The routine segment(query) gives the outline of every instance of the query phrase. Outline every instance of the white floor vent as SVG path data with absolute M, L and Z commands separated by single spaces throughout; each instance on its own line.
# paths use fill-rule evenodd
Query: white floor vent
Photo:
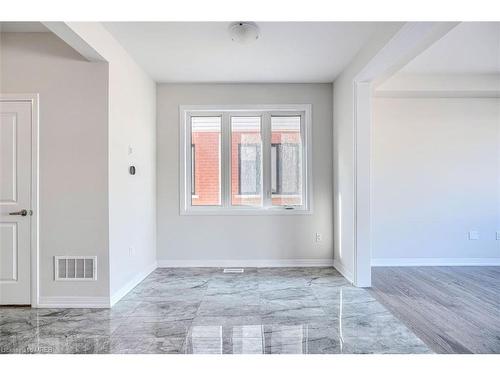
M 55 280 L 68 281 L 72 281 L 97 280 L 97 275 L 96 271 L 97 263 L 97 256 L 55 256 L 54 259 Z
M 223 273 L 244 273 L 244 269 L 242 268 L 224 268 L 223 271 Z

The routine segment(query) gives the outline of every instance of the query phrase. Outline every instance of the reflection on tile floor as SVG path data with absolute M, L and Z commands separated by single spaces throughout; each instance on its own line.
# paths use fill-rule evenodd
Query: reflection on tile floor
M 269 354 L 288 353 L 292 354 L 323 353 L 430 353 L 429 349 L 408 329 L 393 316 L 365 290 L 353 287 L 333 268 L 270 268 L 246 269 L 244 274 L 223 274 L 220 269 L 208 268 L 162 269 L 154 272 L 111 309 L 50 309 L 0 308 L 0 353 L 118 353 Z

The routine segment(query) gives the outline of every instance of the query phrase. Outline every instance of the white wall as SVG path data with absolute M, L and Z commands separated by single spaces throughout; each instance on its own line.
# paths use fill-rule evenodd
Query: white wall
M 333 136 L 334 146 L 333 165 L 334 223 L 334 250 L 335 266 L 348 280 L 355 281 L 355 228 L 354 224 L 356 208 L 354 198 L 355 161 L 354 134 L 355 91 L 354 84 L 357 77 L 376 55 L 388 42 L 401 27 L 399 23 L 389 23 L 381 26 L 371 39 L 349 64 L 339 77 L 335 79 L 333 86 L 334 115 L 333 122 L 334 131 Z
M 108 68 L 106 63 L 89 63 L 52 33 L 1 33 L 1 50 L 0 93 L 39 93 L 40 102 L 39 147 L 39 193 L 40 289 L 40 297 L 80 296 L 109 297 L 108 224 L 108 105 L 107 87 L 108 79 Z M 97 282 L 54 282 L 53 255 L 98 255 Z
M 240 264 L 257 264 L 267 259 L 275 262 L 311 260 L 332 264 L 333 255 L 332 238 L 332 92 L 332 84 L 159 84 L 157 95 L 158 124 L 157 133 L 158 258 L 160 265 L 195 264 L 215 265 L 230 260 L 238 260 Z M 314 213 L 310 215 L 280 216 L 179 216 L 179 105 L 209 104 L 312 104 L 313 163 L 313 199 Z M 315 232 L 323 234 L 323 242 L 315 243 Z
M 500 74 L 418 74 L 398 73 L 376 87 L 376 96 L 393 96 L 395 95 L 413 97 L 500 97 Z
M 489 98 L 373 98 L 373 108 L 373 261 L 373 265 L 422 264 L 455 264 L 500 262 L 500 241 L 495 240 L 495 231 L 500 230 L 500 99 Z M 472 230 L 479 231 L 480 240 L 469 241 L 466 234 Z
M 67 25 L 109 63 L 109 224 L 110 292 L 113 301 L 120 297 L 134 284 L 139 281 L 156 266 L 156 103 L 156 85 L 104 27 L 100 23 L 90 22 L 71 22 Z M 136 176 L 129 175 L 128 170 L 130 164 L 136 165 Z M 129 156 L 129 145 L 133 151 Z

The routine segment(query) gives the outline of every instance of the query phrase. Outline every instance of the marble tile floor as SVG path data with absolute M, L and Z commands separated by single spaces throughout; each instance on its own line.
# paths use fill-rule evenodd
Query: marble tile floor
M 353 287 L 333 268 L 247 268 L 243 274 L 224 274 L 220 268 L 158 268 L 111 309 L 60 309 L 0 308 L 0 353 L 174 353 L 197 354 L 281 354 L 394 353 L 432 353 L 429 348 L 385 308 L 366 290 Z

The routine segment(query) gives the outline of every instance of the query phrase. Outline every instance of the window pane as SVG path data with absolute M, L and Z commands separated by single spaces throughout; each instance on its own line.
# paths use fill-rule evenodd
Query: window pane
M 195 195 L 196 177 L 196 162 L 195 145 L 193 144 L 191 144 L 191 191 L 192 195 Z
M 301 116 L 271 116 L 271 123 L 272 142 L 271 155 L 271 177 L 272 199 L 272 205 L 276 206 L 297 205 L 302 205 L 302 150 L 301 127 Z
M 221 205 L 221 117 L 191 117 L 192 164 L 191 167 L 192 184 L 191 188 L 192 192 L 192 205 L 198 206 L 203 205 Z
M 231 153 L 231 196 L 232 205 L 241 205 L 262 206 L 262 162 L 261 117 L 231 117 L 232 150 Z
M 271 183 L 271 187 L 272 193 L 276 193 L 277 191 L 277 168 L 276 170 L 277 165 L 277 161 L 278 153 L 277 148 L 278 150 L 278 145 L 276 144 L 272 144 L 271 147 L 271 162 L 272 168 Z

